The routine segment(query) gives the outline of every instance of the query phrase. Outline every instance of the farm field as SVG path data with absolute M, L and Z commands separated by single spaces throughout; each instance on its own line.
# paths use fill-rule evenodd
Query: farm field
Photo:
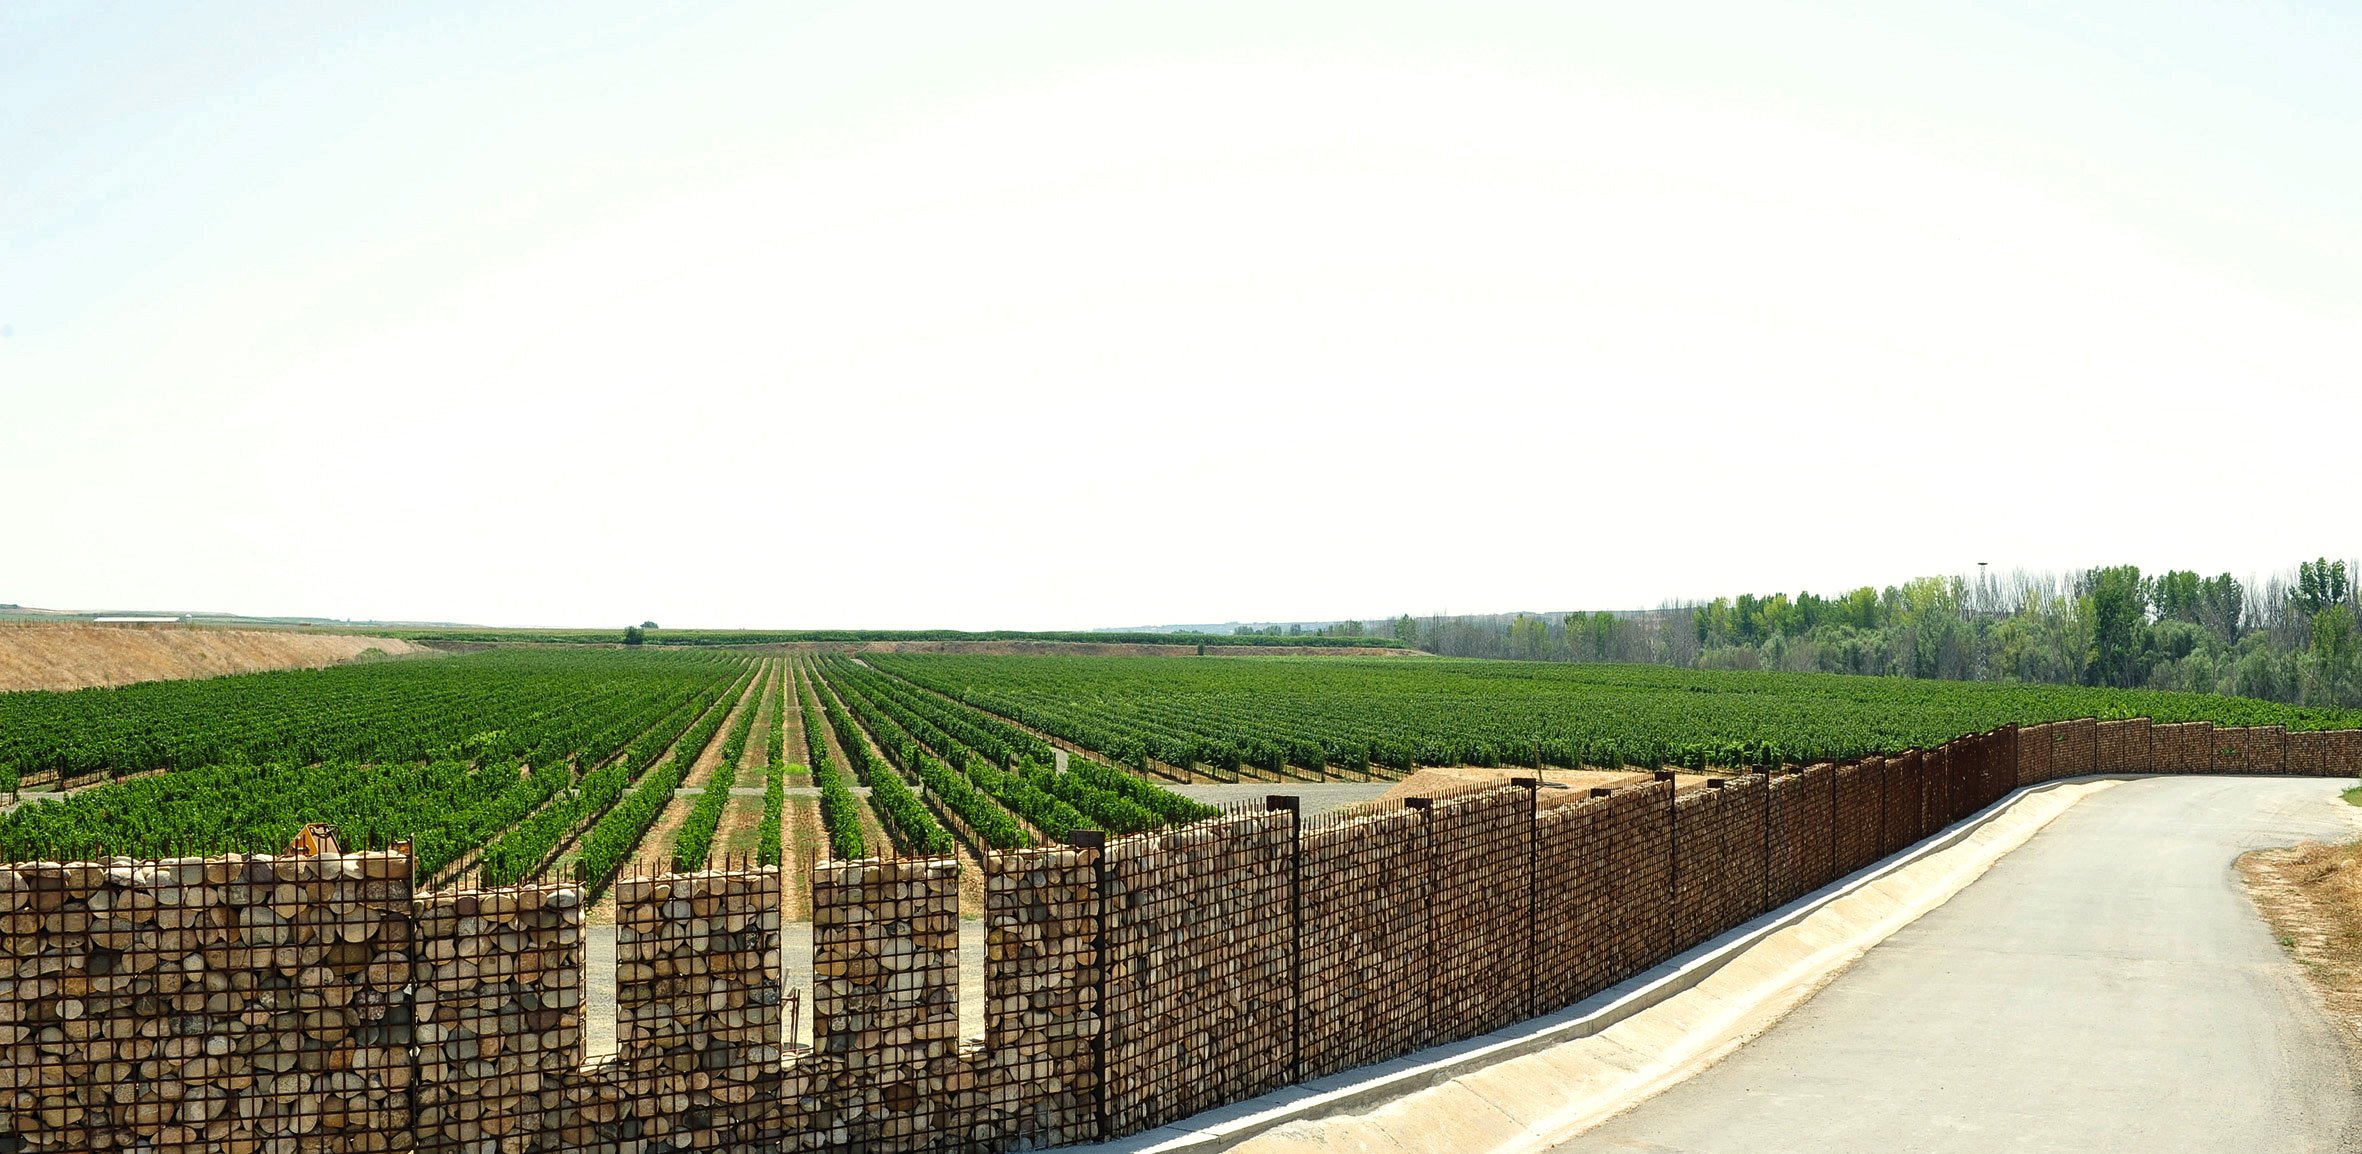
M 1995 726 L 2093 716 L 2324 729 L 2362 725 L 2362 712 L 2303 708 L 2211 695 L 2036 685 L 1483 660 L 1244 657 L 1172 659 L 988 657 L 901 654 L 864 657 L 877 670 L 1139 770 L 1193 780 L 1368 778 L 1402 775 L 1420 766 L 1705 767 L 1839 759 L 1932 745 Z
M 599 892 L 624 871 L 695 870 L 725 859 L 785 864 L 800 879 L 821 856 L 958 855 L 981 905 L 981 854 L 1091 829 L 1133 833 L 1215 812 L 1124 771 L 1078 758 L 1061 771 L 1049 745 L 1025 730 L 844 660 L 732 651 L 536 647 L 487 651 L 435 660 L 64 692 L 0 694 L 0 793 L 25 799 L 0 817 L 0 855 L 45 859 L 279 851 L 308 821 L 334 824 L 349 845 L 412 840 L 424 885 L 501 884 L 568 876 Z
M 1842 677 L 1367 657 L 1050 657 L 532 646 L 402 662 L 70 691 L 0 694 L 0 791 L 28 799 L 0 818 L 0 854 L 23 859 L 278 851 L 308 820 L 335 824 L 349 844 L 413 840 L 422 883 L 434 887 L 576 877 L 597 896 L 616 876 L 745 860 L 786 866 L 793 894 L 819 859 L 951 855 L 962 863 L 964 909 L 980 908 L 983 857 L 1088 830 L 1130 834 L 1211 816 L 1217 804 L 1257 804 L 1262 792 L 1302 791 L 1309 810 L 1389 804 L 1407 791 L 1469 787 L 1510 766 L 1568 772 L 1800 762 L 1929 745 L 2000 724 L 2096 715 L 2324 728 L 2362 724 L 2357 715 L 2195 695 Z

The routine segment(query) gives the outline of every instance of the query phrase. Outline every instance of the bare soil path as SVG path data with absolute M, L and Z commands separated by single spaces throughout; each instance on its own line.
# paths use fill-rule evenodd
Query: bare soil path
M 783 662 L 774 661 L 762 680 L 753 727 L 741 757 L 733 795 L 720 818 L 713 843 L 715 854 L 752 861 L 757 847 L 757 835 L 763 812 L 762 786 L 766 784 L 768 757 L 778 719 L 778 695 Z
M 814 798 L 790 796 L 786 801 L 782 825 L 783 857 L 786 867 L 783 885 L 785 891 L 783 917 L 790 920 L 808 920 L 812 917 L 810 881 L 814 865 L 820 858 L 825 839 L 817 802 Z
M 787 667 L 790 684 L 784 697 L 782 737 L 786 744 L 786 759 L 789 769 L 789 784 L 808 784 L 810 762 L 808 729 L 809 719 L 805 718 L 799 687 L 803 676 L 791 661 Z

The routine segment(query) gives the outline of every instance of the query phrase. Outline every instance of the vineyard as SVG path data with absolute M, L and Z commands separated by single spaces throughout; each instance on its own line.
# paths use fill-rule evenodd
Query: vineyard
M 1369 657 L 1130 657 L 759 653 L 716 649 L 528 647 L 403 662 L 64 692 L 0 694 L 0 790 L 30 799 L 0 817 L 0 854 L 19 859 L 278 851 L 308 821 L 333 823 L 351 844 L 412 840 L 423 884 L 508 883 L 570 876 L 597 893 L 626 870 L 699 870 L 724 857 L 810 869 L 819 858 L 954 856 L 977 885 L 984 855 L 1068 839 L 1077 830 L 1136 833 L 1216 813 L 1162 782 L 1384 780 L 1424 766 L 1693 767 L 1799 763 L 1926 746 L 2000 724 L 2093 716 L 2316 729 L 2362 725 L 2362 716 L 2214 696 L 1849 677 Z
M 782 863 L 805 813 L 826 841 L 803 858 L 958 854 L 971 866 L 987 851 L 1031 845 L 1087 828 L 1130 833 L 1215 812 L 1130 774 L 1080 759 L 1062 771 L 1049 744 L 1031 732 L 840 657 L 793 658 L 707 650 L 533 648 L 489 651 L 428 662 L 384 664 L 68 692 L 0 694 L 0 791 L 29 799 L 0 818 L 0 854 L 19 859 L 278 851 L 308 822 L 330 822 L 353 845 L 412 840 L 422 882 L 505 884 L 565 876 L 599 891 L 628 868 L 701 869 L 723 855 Z M 790 749 L 790 710 L 802 717 L 803 749 Z
M 1655 666 L 1313 657 L 1190 658 L 1024 657 L 901 654 L 868 656 L 867 664 L 895 681 L 1074 745 L 1142 773 L 1209 781 L 1392 777 L 1426 765 L 1693 768 L 1841 759 L 1932 745 L 2001 724 L 2097 716 L 2321 729 L 2362 725 L 2362 712 L 2301 708 L 2213 695 L 1826 675 L 1678 670 Z

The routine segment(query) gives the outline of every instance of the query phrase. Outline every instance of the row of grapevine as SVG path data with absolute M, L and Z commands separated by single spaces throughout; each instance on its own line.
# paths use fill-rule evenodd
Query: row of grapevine
M 600 893 L 629 859 L 643 837 L 671 803 L 689 768 L 688 758 L 674 758 L 646 773 L 625 797 L 594 822 L 576 844 L 576 875 L 593 894 Z
M 829 677 L 850 680 L 883 702 L 924 720 L 960 744 L 987 757 L 1003 769 L 1030 758 L 1048 764 L 1054 761 L 1054 748 L 1036 735 L 999 719 L 927 693 L 912 691 L 909 685 L 843 658 L 822 659 Z
M 858 675 L 859 668 L 848 663 L 830 663 L 830 684 L 839 698 L 898 769 L 918 778 L 941 819 L 961 830 L 976 848 L 1016 849 L 1034 843 L 1015 818 L 995 800 L 977 790 L 963 773 L 928 753 L 929 748 L 956 758 L 959 747 L 942 730 L 907 712 L 872 700 Z
M 1073 759 L 1070 765 L 1069 776 L 1101 793 L 1121 797 L 1130 804 L 1154 816 L 1159 824 L 1177 824 L 1206 819 L 1218 815 L 1219 809 L 1175 793 L 1138 777 L 1085 759 Z
M 768 667 L 756 689 L 747 696 L 723 743 L 719 763 L 695 801 L 675 841 L 672 866 L 681 872 L 703 869 L 710 857 L 713 839 L 735 786 L 738 767 L 761 707 L 771 691 Z
M 1159 814 L 1132 801 L 1122 794 L 1095 787 L 1072 772 L 1062 774 L 1029 762 L 1022 770 L 1023 776 L 1031 784 L 1066 801 L 1085 817 L 1091 826 L 1113 833 L 1135 833 L 1157 828 L 1165 823 Z
M 85 859 L 117 854 L 145 858 L 283 849 L 308 822 L 332 822 L 349 844 L 385 844 L 412 837 L 422 876 L 435 872 L 556 790 L 566 775 L 564 767 L 546 767 L 527 775 L 515 761 L 477 767 L 446 760 L 381 766 L 339 761 L 307 765 L 225 765 L 136 778 L 62 799 L 24 806 L 0 821 L 0 855 L 12 859 Z
M 789 709 L 795 693 L 793 665 L 782 660 L 777 680 L 778 684 L 776 718 L 769 744 L 769 753 L 765 769 L 765 790 L 762 816 L 757 828 L 757 864 L 762 865 L 781 865 L 783 858 L 783 833 L 785 806 L 785 771 Z
M 993 849 L 1021 848 L 1035 844 L 1011 814 L 996 801 L 978 790 L 967 777 L 951 769 L 931 756 L 919 754 L 918 773 L 930 797 L 940 802 L 965 829 L 972 841 Z
M 1005 747 L 1020 750 L 1018 761 L 1003 766 L 1038 767 L 1022 776 L 1036 785 L 1055 759 L 1052 748 L 1036 736 L 885 674 L 846 662 L 841 666 L 847 678 L 899 716 L 917 714 L 937 729 L 988 733 Z M 1144 779 L 1082 759 L 1075 759 L 1074 781 L 1064 783 L 1057 796 L 1097 803 L 1096 794 L 1112 794 L 1105 804 L 1108 820 L 1123 822 L 1126 828 L 1138 828 L 1139 815 L 1131 807 L 1142 807 L 1159 817 L 1158 825 L 1199 820 L 1218 812 Z M 957 764 L 966 765 L 955 754 L 937 747 Z
M 860 860 L 869 855 L 859 817 L 861 802 L 844 779 L 844 775 L 829 754 L 825 739 L 812 732 L 813 721 L 820 711 L 810 676 L 799 677 L 803 719 L 812 780 L 821 792 L 820 809 L 824 828 L 829 838 L 832 857 L 841 860 Z
M 1047 837 L 1059 840 L 1077 828 L 1096 828 L 1091 821 L 1064 800 L 1036 785 L 1022 773 L 1003 770 L 978 757 L 965 762 L 969 777 L 982 789 Z
M 622 800 L 597 819 L 578 841 L 576 848 L 577 874 L 592 894 L 601 892 L 633 854 L 648 831 L 669 806 L 686 775 L 717 734 L 735 704 L 743 698 L 757 671 L 753 668 L 712 706 L 674 749 L 671 757 L 642 776 Z
M 566 840 L 608 812 L 646 768 L 689 737 L 691 727 L 713 712 L 725 691 L 724 684 L 715 684 L 653 726 L 647 726 L 621 755 L 581 775 L 571 791 L 512 826 L 483 850 L 478 863 L 485 884 L 510 885 L 537 876 L 555 857 Z
M 1939 744 L 1959 733 L 2088 716 L 2321 729 L 2362 725 L 2362 714 L 2207 695 L 2026 684 L 1919 681 L 1891 678 L 1447 659 L 1276 657 L 1154 658 L 877 654 L 870 666 L 947 698 L 1058 737 L 1121 763 L 1314 772 L 1406 771 L 1420 765 L 1585 766 L 1751 765 L 1845 759 Z
M 963 775 L 930 755 L 928 750 L 947 751 L 957 748 L 948 736 L 920 718 L 890 707 L 883 709 L 866 694 L 854 675 L 859 667 L 840 662 L 828 663 L 830 686 L 838 698 L 898 771 L 918 779 L 925 793 L 921 800 L 932 802 L 935 815 L 978 848 L 1012 848 L 1033 843 L 1005 809 L 970 786 Z M 873 802 L 878 799 L 873 783 Z
M 560 838 L 579 825 L 578 812 L 554 822 L 544 816 L 567 808 L 582 791 L 576 770 L 629 760 L 617 752 L 643 731 L 663 740 L 678 732 L 697 701 L 716 692 L 741 661 L 565 654 L 534 656 L 474 667 L 475 655 L 411 663 L 449 679 L 446 692 L 425 692 L 428 682 L 403 682 L 422 689 L 421 701 L 458 702 L 463 710 L 476 710 L 485 685 L 518 686 L 533 669 L 545 671 L 551 684 L 518 689 L 521 699 L 543 702 L 548 709 L 520 716 L 508 711 L 512 729 L 445 743 L 458 750 L 520 748 L 544 750 L 525 772 L 518 758 L 442 758 L 376 763 L 348 757 L 244 763 L 176 767 L 169 773 L 97 785 L 63 799 L 33 801 L 0 818 L 0 855 L 88 856 L 99 851 L 168 853 L 177 845 L 210 851 L 277 852 L 306 821 L 334 823 L 347 841 L 413 839 L 423 881 L 472 855 L 489 840 L 557 823 Z M 168 716 L 166 694 L 138 698 L 149 721 L 167 730 L 199 731 L 206 723 L 194 714 L 215 703 L 258 700 L 291 691 L 278 676 L 257 674 L 197 683 L 215 687 L 254 678 L 272 689 L 211 690 L 181 699 L 184 716 Z M 323 747 L 340 731 L 369 732 L 391 717 L 419 717 L 417 708 L 346 716 L 342 726 L 321 719 L 300 749 Z M 225 804 L 219 786 L 239 781 L 252 795 Z M 456 774 L 491 794 L 481 798 L 457 796 Z M 355 799 L 382 796 L 394 802 L 364 806 Z M 355 667 L 354 672 L 389 670 L 390 666 Z M 7 695 L 20 711 L 25 695 Z M 384 782 L 408 792 L 384 794 Z M 566 689 L 553 699 L 550 685 Z M 186 783 L 165 780 L 192 774 Z
M 1003 747 L 1026 750 L 1011 772 L 1002 772 L 946 734 L 951 729 L 988 732 L 1009 727 L 841 658 L 824 663 L 829 677 L 845 691 L 846 699 L 888 751 L 900 751 L 934 793 L 988 844 L 994 844 L 988 826 L 1004 838 L 1023 832 L 1005 819 L 1012 810 L 1052 837 L 1082 825 L 1117 832 L 1133 832 L 1210 816 L 1216 811 L 1130 775 L 1084 762 L 1091 773 L 1058 772 L 1048 766 L 1049 747 L 1030 734 L 1003 742 Z M 906 724 L 964 775 L 957 777 L 942 767 L 931 777 L 923 767 L 931 761 L 902 727 Z
M 870 803 L 903 853 L 932 855 L 952 853 L 952 838 L 912 791 L 896 769 L 873 753 L 861 730 L 847 714 L 834 693 L 824 688 L 819 696 L 830 727 L 861 780 L 870 787 Z
M 513 759 L 541 765 L 589 744 L 619 714 L 650 695 L 682 698 L 740 663 L 730 655 L 539 650 L 498 652 L 67 691 L 0 693 L 0 770 L 68 785 L 99 776 L 227 764 L 457 760 L 482 764 Z

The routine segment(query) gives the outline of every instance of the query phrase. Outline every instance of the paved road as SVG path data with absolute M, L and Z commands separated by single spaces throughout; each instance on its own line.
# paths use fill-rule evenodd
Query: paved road
M 1715 1067 L 1559 1149 L 1568 1152 L 1778 1152 L 2013 1151 L 2338 1151 L 2362 1148 L 2356 1079 L 2340 1042 L 2240 889 L 2231 863 L 2242 850 L 2352 834 L 2353 810 L 2337 798 L 2343 780 L 2179 778 L 2134 781 L 2089 797 L 1940 908 L 1895 935 L 1771 1031 Z

